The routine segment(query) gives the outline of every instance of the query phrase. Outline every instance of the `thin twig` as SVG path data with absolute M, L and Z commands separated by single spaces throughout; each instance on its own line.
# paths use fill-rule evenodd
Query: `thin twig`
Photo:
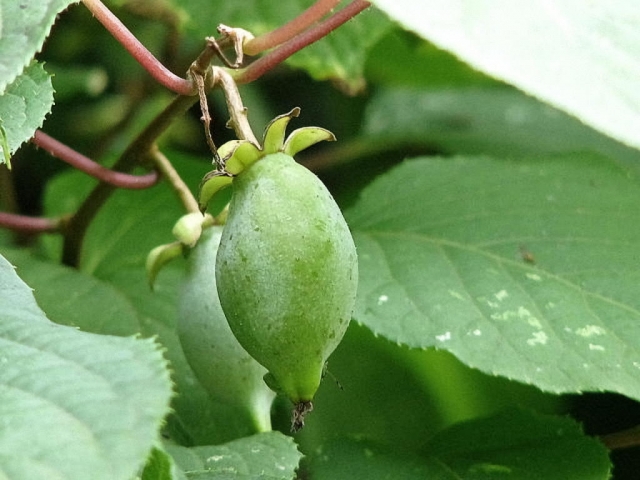
M 157 169 L 162 172 L 163 177 L 167 180 L 185 208 L 190 213 L 200 213 L 199 205 L 197 201 L 186 184 L 175 169 L 168 158 L 155 146 L 151 150 L 150 155 L 153 162 Z
M 82 0 L 83 3 L 91 12 L 96 18 L 114 37 L 150 74 L 155 79 L 162 85 L 175 92 L 182 95 L 194 95 L 196 92 L 194 86 L 189 80 L 179 77 L 167 69 L 130 31 L 100 0 Z
M 0 226 L 21 233 L 50 233 L 59 232 L 62 228 L 62 223 L 61 219 L 55 219 L 39 217 L 33 217 L 5 212 L 0 212 Z
M 114 171 L 104 167 L 41 131 L 37 130 L 31 142 L 45 150 L 53 156 L 71 165 L 77 169 L 93 177 L 117 187 L 128 189 L 143 189 L 148 188 L 156 184 L 160 177 L 156 171 L 143 175 L 132 175 Z
M 258 36 L 246 42 L 243 47 L 244 52 L 248 55 L 255 55 L 266 50 L 273 48 L 289 40 L 305 30 L 318 21 L 340 3 L 341 0 L 318 0 L 310 7 L 294 19 L 278 28 L 263 35 Z
M 204 125 L 205 138 L 212 154 L 213 154 L 215 165 L 221 166 L 222 162 L 218 154 L 216 146 L 211 135 L 211 131 L 210 127 L 211 121 L 211 117 L 209 111 L 206 93 L 205 82 L 205 76 L 200 72 L 194 69 L 191 73 L 193 79 L 197 86 L 200 105 L 202 115 L 201 119 Z
M 305 47 L 324 37 L 337 28 L 342 25 L 367 8 L 372 5 L 370 2 L 363 0 L 355 0 L 347 6 L 330 17 L 326 20 L 293 38 L 274 50 L 250 65 L 236 76 L 237 83 L 248 83 L 253 81 L 260 77 L 278 65 L 290 56 Z

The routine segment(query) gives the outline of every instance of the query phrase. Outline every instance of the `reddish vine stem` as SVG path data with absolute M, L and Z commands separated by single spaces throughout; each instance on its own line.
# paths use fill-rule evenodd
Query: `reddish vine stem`
M 99 164 L 39 130 L 37 130 L 31 142 L 45 150 L 55 157 L 69 164 L 75 168 L 93 177 L 117 187 L 128 189 L 144 189 L 155 185 L 159 180 L 160 176 L 157 171 L 144 175 L 132 175 L 108 169 Z
M 370 2 L 363 0 L 354 0 L 343 9 L 339 11 L 324 21 L 288 41 L 263 57 L 257 60 L 237 75 L 235 79 L 237 83 L 248 83 L 257 79 L 272 69 L 294 53 L 322 38 L 370 6 Z
M 263 35 L 254 38 L 246 42 L 244 46 L 244 52 L 248 55 L 254 55 L 279 45 L 294 37 L 305 30 L 318 21 L 340 3 L 340 0 L 319 0 L 297 17 L 284 25 Z
M 5 212 L 0 212 L 0 226 L 10 229 L 10 230 L 22 233 L 50 233 L 59 232 L 62 228 L 62 221 L 59 219 L 55 219 L 39 217 L 33 217 Z
M 192 82 L 176 75 L 169 70 L 150 52 L 146 48 L 110 10 L 99 0 L 81 0 L 86 7 L 96 18 L 152 76 L 155 79 L 162 85 L 175 92 L 182 95 L 194 95 L 196 92 Z

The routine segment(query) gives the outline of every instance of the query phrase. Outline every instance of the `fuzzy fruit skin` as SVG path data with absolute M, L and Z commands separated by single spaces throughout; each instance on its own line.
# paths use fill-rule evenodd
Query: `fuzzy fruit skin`
M 199 242 L 190 253 L 187 276 L 181 294 L 177 327 L 178 335 L 188 362 L 200 382 L 208 392 L 211 398 L 238 407 L 249 419 L 251 429 L 255 431 L 271 431 L 270 410 L 275 394 L 264 384 L 263 377 L 267 370 L 252 358 L 240 345 L 230 329 L 219 302 L 216 285 L 215 268 L 216 257 L 223 228 L 215 226 L 204 230 Z
M 276 153 L 262 158 L 235 178 L 227 223 L 224 229 L 218 254 L 216 272 L 221 303 L 232 330 L 241 345 L 259 362 L 267 368 L 285 395 L 296 404 L 311 401 L 320 383 L 325 362 L 340 342 L 348 326 L 354 305 L 358 278 L 356 249 L 351 234 L 339 208 L 326 188 L 314 174 L 286 154 Z

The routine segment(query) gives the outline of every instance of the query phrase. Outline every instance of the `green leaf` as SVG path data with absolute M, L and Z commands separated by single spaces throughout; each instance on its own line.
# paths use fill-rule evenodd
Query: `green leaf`
M 233 441 L 223 445 L 213 446 L 203 446 L 189 448 L 171 445 L 165 447 L 185 473 L 188 479 L 208 480 L 255 479 L 291 480 L 295 477 L 295 473 L 302 455 L 298 450 L 293 439 L 278 432 L 267 432 Z
M 409 160 L 366 187 L 358 203 L 345 214 L 354 234 L 359 254 L 360 284 L 354 317 L 380 335 L 399 343 L 418 348 L 434 347 L 448 350 L 472 368 L 534 385 L 548 392 L 614 391 L 640 400 L 640 306 L 636 290 L 639 277 L 636 264 L 640 227 L 634 220 L 640 196 L 637 180 L 626 170 L 605 159 L 584 155 L 513 162 L 481 157 Z
M 140 480 L 186 480 L 184 473 L 177 468 L 171 456 L 167 454 L 164 450 L 154 447 L 142 473 Z
M 20 75 L 24 67 L 30 63 L 35 54 L 39 52 L 58 14 L 77 0 L 0 0 L 0 59 L 0 95 L 4 92 L 6 87 Z
M 501 83 L 473 69 L 450 53 L 440 49 L 417 36 L 398 27 L 391 30 L 374 45 L 369 52 L 366 64 L 366 78 L 374 84 L 387 86 L 397 85 L 432 88 L 445 86 L 494 85 Z
M 18 278 L 13 268 L 4 258 L 0 257 L 0 331 L 1 352 L 0 389 L 2 393 L 0 416 L 3 426 L 0 430 L 0 468 L 8 478 L 33 479 L 58 479 L 85 478 L 112 480 L 129 480 L 143 464 L 152 444 L 156 441 L 160 424 L 167 412 L 171 388 L 165 363 L 156 343 L 150 340 L 105 336 L 81 332 L 76 329 L 51 323 L 37 305 L 29 287 Z
M 9 85 L 4 94 L 0 95 L 0 126 L 3 130 L 2 135 L 5 141 L 0 142 L 0 163 L 6 163 L 6 157 L 12 155 L 22 144 L 33 136 L 37 128 L 41 127 L 45 117 L 50 111 L 53 104 L 53 89 L 50 76 L 45 72 L 41 64 L 34 62 L 19 76 Z
M 338 438 L 320 447 L 309 459 L 308 468 L 310 476 L 316 480 L 343 478 L 369 480 L 406 480 L 432 478 L 458 480 L 492 479 L 497 478 L 567 480 L 605 480 L 609 478 L 610 466 L 606 448 L 597 441 L 584 435 L 578 425 L 570 419 L 532 413 L 524 410 L 510 409 L 490 417 L 477 419 L 454 425 L 438 433 L 428 442 L 422 457 L 404 453 L 400 454 L 365 441 Z
M 286 63 L 297 68 L 303 69 L 315 79 L 320 80 L 339 80 L 347 90 L 354 91 L 362 88 L 364 64 L 367 52 L 392 25 L 381 12 L 374 8 L 370 8 L 342 26 L 328 36 L 292 56 Z M 194 0 L 189 2 L 178 2 L 180 7 L 188 14 L 187 28 L 196 36 L 203 37 L 216 35 L 215 28 L 220 23 L 235 27 L 240 27 L 250 31 L 257 36 L 275 29 L 293 19 L 314 3 L 310 0 L 284 0 L 277 2 L 266 0 L 250 0 L 242 2 Z
M 392 452 L 366 441 L 342 438 L 338 438 L 322 446 L 310 457 L 308 467 L 311 479 L 318 480 L 330 480 L 346 478 L 350 480 L 422 480 L 427 479 L 450 480 L 459 480 L 460 478 L 450 471 L 447 466 L 440 463 L 434 459 L 424 459 L 416 456 Z
M 427 445 L 426 451 L 456 474 L 453 478 L 476 479 L 503 478 L 516 478 L 520 480 L 556 479 L 561 480 L 606 480 L 610 478 L 610 465 L 607 449 L 599 441 L 585 436 L 578 425 L 571 419 L 538 414 L 523 410 L 511 409 L 494 416 L 470 421 L 455 425 L 435 435 Z
M 46 312 L 49 319 L 56 323 L 75 327 L 86 332 L 123 336 L 134 335 L 140 332 L 140 323 L 137 313 L 129 299 L 109 284 L 73 269 L 40 260 L 23 251 L 5 249 L 2 253 L 17 269 L 18 275 L 34 289 L 34 296 L 40 307 Z
M 363 134 L 373 139 L 382 139 L 432 145 L 447 152 L 515 156 L 564 153 L 579 151 L 594 151 L 632 163 L 638 163 L 640 155 L 637 151 L 605 136 L 566 114 L 511 88 L 469 87 L 465 88 L 395 89 L 382 89 L 375 94 L 368 106 L 363 127 Z
M 494 77 L 504 80 L 553 105 L 572 114 L 593 127 L 636 148 L 640 147 L 640 93 L 637 87 L 640 69 L 640 13 L 634 0 L 588 3 L 572 0 L 562 0 L 551 3 L 529 2 L 525 3 L 504 1 L 498 5 L 491 1 L 457 0 L 452 2 L 404 0 L 377 0 L 375 4 L 409 29 L 458 56 L 474 67 Z

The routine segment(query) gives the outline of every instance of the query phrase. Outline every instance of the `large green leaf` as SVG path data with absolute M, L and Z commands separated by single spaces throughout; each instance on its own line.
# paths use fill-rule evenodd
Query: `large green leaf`
M 640 226 L 635 220 L 640 193 L 636 179 L 626 170 L 605 159 L 586 155 L 513 162 L 482 157 L 419 159 L 405 162 L 366 188 L 357 204 L 346 212 L 359 251 L 360 279 L 355 318 L 385 338 L 414 347 L 434 347 L 449 350 L 466 364 L 487 373 L 529 383 L 549 392 L 614 391 L 640 400 L 640 306 L 637 294 L 637 250 L 640 243 Z
M 611 2 L 585 2 L 572 0 L 521 2 L 480 0 L 376 0 L 375 4 L 407 27 L 437 45 L 454 53 L 473 66 L 491 75 L 508 82 L 572 114 L 601 131 L 634 147 L 640 147 L 640 93 L 637 87 L 640 74 L 640 12 L 634 0 Z
M 287 63 L 298 68 L 304 69 L 314 78 L 320 80 L 330 79 L 339 81 L 351 91 L 362 88 L 364 64 L 367 52 L 385 32 L 391 28 L 391 22 L 377 9 L 371 8 L 339 28 L 329 36 L 293 55 Z M 180 2 L 179 6 L 186 12 L 189 18 L 187 25 L 192 33 L 203 38 L 216 34 L 216 27 L 220 23 L 246 29 L 257 35 L 263 34 L 275 29 L 293 19 L 314 3 L 310 0 L 286 0 L 275 2 L 268 0 L 249 0 L 241 2 L 226 1 L 192 0 L 188 2 Z
M 428 478 L 477 480 L 497 478 L 567 480 L 605 480 L 609 478 L 610 466 L 606 448 L 595 440 L 585 436 L 576 423 L 569 419 L 531 413 L 523 410 L 512 409 L 487 418 L 480 418 L 455 425 L 435 435 L 427 444 L 423 458 L 409 454 L 400 454 L 366 442 L 341 438 L 331 441 L 312 454 L 308 465 L 311 477 L 317 480 L 348 478 L 352 480 L 368 479 L 385 480 L 415 480 Z
M 267 432 L 236 440 L 223 445 L 213 446 L 205 446 L 189 448 L 172 445 L 167 445 L 166 449 L 172 455 L 177 465 L 185 472 L 187 479 L 210 480 L 256 479 L 273 480 L 289 480 L 293 479 L 302 455 L 298 450 L 293 439 L 278 432 Z
M 0 360 L 3 366 L 0 372 L 0 469 L 6 478 L 35 479 L 63 479 L 90 478 L 98 480 L 130 479 L 141 466 L 158 435 L 158 429 L 167 412 L 171 388 L 165 363 L 156 343 L 152 341 L 99 335 L 81 332 L 74 328 L 51 323 L 37 305 L 30 288 L 18 278 L 13 268 L 4 258 L 0 257 Z
M 338 438 L 324 445 L 311 455 L 307 466 L 310 477 L 316 480 L 330 480 L 339 479 L 360 480 L 422 480 L 427 479 L 450 480 L 457 480 L 461 479 L 435 459 L 423 459 L 413 454 L 401 454 L 383 449 L 379 446 L 366 441 L 344 438 Z
M 606 448 L 596 440 L 585 436 L 578 425 L 570 419 L 532 413 L 524 410 L 511 409 L 490 417 L 477 419 L 456 425 L 435 435 L 428 443 L 426 451 L 448 467 L 455 474 L 454 478 L 475 479 L 502 478 L 508 477 L 523 480 L 553 479 L 562 480 L 606 480 L 610 478 L 610 464 Z
M 4 93 L 5 89 L 22 71 L 40 49 L 59 13 L 77 0 L 0 0 L 0 59 L 0 94 Z
M 49 113 L 53 104 L 53 89 L 50 76 L 45 72 L 41 64 L 34 62 L 19 76 L 10 84 L 4 93 L 0 95 L 0 163 L 4 163 L 20 146 L 24 142 L 28 140 L 33 136 L 36 129 L 42 126 L 45 116 Z
M 515 156 L 565 153 L 577 151 L 595 151 L 632 164 L 640 162 L 640 152 L 605 136 L 566 114 L 512 88 L 471 86 L 473 87 L 415 89 L 403 88 L 378 90 L 368 105 L 363 128 L 363 134 L 374 139 L 401 140 L 413 143 L 419 142 L 428 144 L 450 153 L 485 154 L 515 157 Z
M 2 253 L 17 269 L 18 275 L 34 289 L 34 295 L 40 307 L 46 312 L 49 319 L 57 323 L 75 327 L 86 332 L 124 336 L 137 334 L 141 331 L 139 318 L 135 309 L 126 296 L 107 283 L 71 268 L 58 265 L 38 259 L 24 251 L 4 249 Z

